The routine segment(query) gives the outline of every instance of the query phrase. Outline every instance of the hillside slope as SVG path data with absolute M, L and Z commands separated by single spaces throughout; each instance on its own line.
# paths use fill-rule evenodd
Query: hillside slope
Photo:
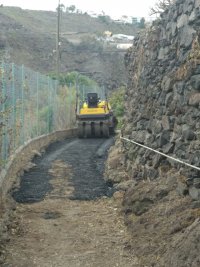
M 107 85 L 112 88 L 120 85 L 126 83 L 126 78 L 123 60 L 124 55 L 124 51 L 118 51 L 114 48 L 104 49 L 103 44 L 94 39 L 98 36 L 102 35 L 105 30 L 115 33 L 121 33 L 130 35 L 134 35 L 137 29 L 129 24 L 117 24 L 112 21 L 103 21 L 99 18 L 93 18 L 86 14 L 77 14 L 63 13 L 61 20 L 61 72 L 71 71 L 76 70 L 82 72 L 94 73 L 90 76 L 101 83 Z M 1 25 L 0 32 L 0 57 L 7 61 L 15 62 L 17 64 L 23 64 L 37 71 L 44 73 L 55 72 L 56 66 L 56 56 L 55 52 L 56 44 L 57 13 L 49 11 L 37 11 L 25 10 L 15 7 L 0 7 L 0 21 Z

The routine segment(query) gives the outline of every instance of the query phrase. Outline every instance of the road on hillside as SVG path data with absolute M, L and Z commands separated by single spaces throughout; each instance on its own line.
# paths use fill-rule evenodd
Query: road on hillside
M 70 139 L 52 144 L 42 156 L 34 159 L 34 167 L 29 171 L 24 174 L 18 188 L 13 189 L 12 196 L 17 203 L 17 205 L 10 228 L 10 240 L 5 249 L 5 260 L 2 266 L 7 267 L 51 267 L 76 267 L 81 266 L 85 267 L 136 266 L 140 266 L 136 257 L 130 253 L 128 234 L 124 225 L 122 216 L 120 213 L 120 203 L 122 195 L 118 192 L 114 192 L 113 188 L 103 180 L 104 165 L 108 148 L 113 144 L 113 138 L 109 139 Z

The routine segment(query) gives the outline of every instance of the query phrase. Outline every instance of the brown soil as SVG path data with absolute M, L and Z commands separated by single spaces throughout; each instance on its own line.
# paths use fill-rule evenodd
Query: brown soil
M 130 178 L 127 182 L 128 174 L 124 168 L 123 163 L 124 155 L 118 141 L 116 146 L 111 148 L 107 162 L 106 173 L 112 182 L 121 181 L 116 187 L 126 189 L 122 203 L 125 221 L 128 231 L 130 240 L 130 244 L 134 252 L 138 259 L 138 267 L 199 267 L 200 265 L 200 201 L 193 201 L 185 190 L 185 177 L 176 172 L 177 170 L 164 165 L 159 168 L 160 179 L 151 179 L 138 181 Z
M 130 233 L 130 237 L 132 240 L 131 244 L 135 252 L 139 259 L 139 267 L 198 267 L 200 263 L 199 248 L 200 250 L 199 240 L 200 234 L 199 236 L 200 222 L 199 218 L 200 212 L 200 202 L 192 202 L 189 196 L 183 197 L 177 195 L 176 188 L 176 178 L 178 178 L 171 173 L 166 178 L 166 175 L 163 179 L 152 181 L 144 181 L 126 191 L 123 203 L 123 209 L 125 213 L 125 221 Z
M 61 143 L 58 150 L 58 143 L 56 152 L 52 147 L 47 155 L 40 160 L 42 168 L 48 168 L 48 173 L 44 172 L 43 174 L 49 182 L 51 190 L 47 193 L 43 200 L 35 201 L 37 202 L 16 203 L 16 209 L 14 212 L 12 221 L 9 227 L 10 231 L 9 241 L 5 248 L 5 259 L 2 267 L 36 267 L 65 266 L 75 267 L 82 266 L 86 267 L 121 266 L 137 266 L 137 258 L 132 254 L 129 242 L 128 235 L 120 209 L 123 196 L 123 192 L 116 192 L 112 197 L 102 196 L 97 192 L 97 198 L 85 199 L 74 199 L 73 196 L 77 196 L 77 184 L 73 182 L 76 166 L 70 163 L 70 156 L 71 150 L 78 152 L 76 145 L 80 147 L 80 153 L 88 163 L 90 158 L 91 165 L 86 165 L 88 171 L 96 166 L 102 168 L 100 162 L 102 158 L 98 160 L 94 155 L 99 144 L 104 146 L 104 140 L 97 140 L 91 141 L 80 140 L 65 144 Z M 22 191 L 17 192 L 22 195 L 35 192 L 26 190 Z M 84 146 L 88 148 L 87 153 L 83 153 Z M 30 171 L 31 179 L 37 179 Z M 80 167 L 80 162 L 76 161 L 76 165 Z M 79 184 L 85 190 L 80 179 Z M 36 166 L 36 174 L 40 166 Z M 52 177 L 49 181 L 48 174 Z M 97 186 L 101 182 L 97 180 Z M 95 159 L 93 163 L 91 156 Z M 27 194 L 25 198 L 29 201 Z M 87 187 L 91 186 L 89 182 Z
M 43 201 L 35 204 L 17 204 L 16 217 L 20 220 L 20 227 L 15 225 L 11 230 L 12 235 L 9 243 L 7 246 L 8 255 L 4 266 L 16 267 L 39 266 L 43 267 L 48 266 L 129 266 L 134 266 L 135 259 L 130 255 L 126 228 L 123 223 L 123 217 L 119 214 L 120 196 L 119 192 L 114 194 L 119 196 L 119 198 L 110 198 L 104 197 L 98 200 L 92 201 L 79 201 L 66 199 L 66 194 L 71 195 L 73 188 L 68 185 L 66 177 L 66 172 L 70 167 L 61 162 L 56 161 L 50 171 L 56 173 L 56 177 L 52 181 L 54 189 Z

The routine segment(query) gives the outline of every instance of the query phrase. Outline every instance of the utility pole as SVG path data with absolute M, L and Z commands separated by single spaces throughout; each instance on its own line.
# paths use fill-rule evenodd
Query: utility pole
M 61 44 L 60 39 L 60 21 L 61 13 L 60 4 L 60 0 L 58 1 L 57 14 L 57 31 L 56 46 L 56 70 L 57 80 L 59 80 L 60 66 L 60 48 Z

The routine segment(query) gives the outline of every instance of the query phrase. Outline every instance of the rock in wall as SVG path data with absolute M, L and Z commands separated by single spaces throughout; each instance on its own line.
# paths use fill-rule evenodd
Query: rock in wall
M 200 167 L 200 66 L 200 0 L 178 0 L 172 4 L 150 28 L 139 34 L 134 41 L 133 47 L 125 57 L 125 61 L 126 67 L 129 73 L 129 84 L 126 92 L 125 101 L 125 106 L 126 112 L 122 132 L 123 136 L 129 138 L 174 157 Z M 159 167 L 165 165 L 165 166 L 174 167 L 190 181 L 200 177 L 197 171 L 183 166 L 145 149 L 124 142 L 125 153 L 126 157 L 125 166 L 129 177 L 136 179 L 153 179 L 159 177 Z
M 170 6 L 152 26 L 140 34 L 134 41 L 133 47 L 125 57 L 126 67 L 129 73 L 129 84 L 126 92 L 125 101 L 126 112 L 124 118 L 124 125 L 122 131 L 123 136 L 196 166 L 200 168 L 200 35 L 200 0 L 178 0 Z M 114 183 L 117 188 L 125 191 L 122 207 L 126 224 L 130 233 L 133 252 L 138 258 L 138 264 L 133 266 L 176 267 L 200 266 L 200 184 L 200 173 L 196 170 L 170 160 L 153 152 L 127 142 L 121 141 L 117 138 L 115 145 L 110 151 L 106 167 L 106 176 Z

